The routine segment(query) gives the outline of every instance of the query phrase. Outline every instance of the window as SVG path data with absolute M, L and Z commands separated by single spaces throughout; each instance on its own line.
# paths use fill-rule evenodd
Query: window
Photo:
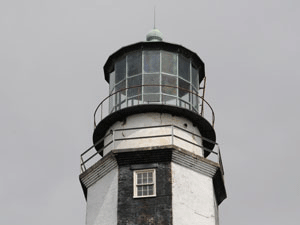
M 197 67 L 193 59 L 185 56 L 179 52 L 172 52 L 161 50 L 139 50 L 129 52 L 116 60 L 114 66 L 113 70 L 110 74 L 109 81 L 110 85 L 109 89 L 111 95 L 109 105 L 110 113 L 127 107 L 143 104 L 163 104 L 179 106 L 193 111 L 198 113 L 199 107 L 199 99 L 198 95 L 199 85 L 199 67 Z
M 132 76 L 134 75 L 141 74 L 142 72 L 142 52 L 134 52 L 136 53 L 132 53 L 127 56 L 128 69 L 127 70 L 128 76 Z
M 146 73 L 159 72 L 160 70 L 160 51 L 145 51 L 144 54 L 144 72 Z
M 156 173 L 155 169 L 148 169 L 146 170 L 135 170 L 134 173 L 134 198 L 147 197 L 151 197 L 156 196 Z

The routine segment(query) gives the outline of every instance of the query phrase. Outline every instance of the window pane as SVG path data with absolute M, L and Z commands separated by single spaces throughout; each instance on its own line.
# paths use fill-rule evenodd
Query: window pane
M 142 184 L 142 174 L 138 173 L 137 176 L 137 184 Z
M 115 71 L 114 71 L 110 73 L 109 85 L 109 89 L 110 95 L 112 93 L 115 83 Z
M 142 95 L 136 95 L 127 99 L 127 107 L 133 106 L 137 105 L 142 104 Z
M 115 90 L 116 88 L 116 92 L 124 89 L 124 91 L 121 91 L 121 94 L 124 95 L 125 95 L 126 92 L 125 89 L 126 81 L 125 80 L 116 85 Z
M 138 75 L 140 76 L 131 77 L 133 78 L 128 78 L 128 87 L 129 89 L 127 90 L 128 96 L 129 97 L 137 95 L 141 95 L 141 87 L 133 88 L 130 87 L 141 86 L 142 84 L 142 75 Z
M 179 99 L 179 106 L 187 109 L 190 109 L 190 105 L 189 102 L 185 101 Z
M 143 184 L 147 184 L 147 173 L 143 173 Z
M 160 102 L 160 95 L 158 94 L 144 94 L 144 100 L 142 100 L 146 103 L 156 102 Z
M 138 186 L 137 189 L 137 194 L 138 196 L 142 196 L 142 190 L 143 186 Z
M 144 85 L 159 85 L 160 83 L 160 75 L 158 74 L 145 74 L 144 77 Z M 159 93 L 160 89 L 160 87 L 158 86 L 145 86 L 144 89 L 144 93 Z
M 149 188 L 148 187 L 149 195 L 153 195 L 154 194 L 153 189 L 153 185 L 150 185 L 148 186 Z
M 115 96 L 110 96 L 109 99 L 109 111 L 110 113 L 114 111 L 115 101 Z
M 142 56 L 141 52 L 136 52 L 128 55 L 127 61 L 128 65 L 128 76 L 130 76 L 140 74 L 142 73 Z
M 121 60 L 117 62 L 116 61 L 115 68 L 115 74 L 116 72 L 115 78 L 115 82 L 117 83 L 124 79 L 125 79 L 126 69 L 126 58 L 125 58 Z
M 182 97 L 189 94 L 190 86 L 191 85 L 187 82 L 181 79 L 179 79 L 179 97 Z M 186 99 L 187 101 L 190 99 Z
M 188 81 L 190 81 L 190 61 L 186 58 L 180 55 L 179 56 L 179 76 L 183 78 Z
M 158 51 L 144 51 L 144 70 L 146 73 L 153 72 L 159 72 L 160 70 L 160 52 Z
M 198 106 L 197 108 L 198 104 L 198 98 L 197 94 L 198 94 L 196 89 L 193 88 L 193 93 L 195 93 L 191 96 L 193 96 L 192 99 L 194 108 L 198 111 Z
M 177 105 L 177 97 L 173 96 L 175 97 L 171 96 L 165 95 L 162 95 L 162 102 L 165 104 L 173 105 Z
M 163 85 L 172 86 L 177 87 L 177 77 L 175 76 L 173 76 L 162 74 L 162 85 Z M 164 87 L 164 86 L 162 88 L 162 92 L 167 94 L 174 95 L 176 96 L 177 94 L 177 88 L 168 87 Z
M 192 68 L 192 84 L 198 91 L 199 87 L 199 79 L 198 70 L 196 70 L 193 66 Z
M 164 72 L 177 75 L 177 54 L 162 51 L 162 72 Z
M 147 186 L 141 186 L 144 188 L 142 188 L 143 190 L 143 194 L 141 195 L 146 196 L 147 194 Z

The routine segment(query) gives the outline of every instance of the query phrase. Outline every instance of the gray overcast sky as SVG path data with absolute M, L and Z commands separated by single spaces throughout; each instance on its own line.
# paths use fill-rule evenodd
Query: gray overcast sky
M 102 67 L 109 55 L 123 46 L 145 40 L 145 35 L 153 26 L 153 6 L 156 5 L 157 17 L 157 27 L 163 32 L 165 41 L 184 45 L 199 55 L 206 64 L 207 86 L 206 98 L 215 110 L 217 139 L 221 146 L 228 197 L 220 206 L 220 224 L 267 225 L 299 225 L 300 180 L 297 166 L 300 156 L 298 144 L 300 107 L 299 102 L 299 57 L 300 53 L 299 40 L 300 2 L 295 0 L 235 0 L 217 1 L 213 0 L 157 1 L 129 0 L 125 1 L 77 0 L 47 0 L 0 1 L 0 57 L 1 145 L 0 224 L 16 225 L 20 224 L 41 225 L 66 224 L 85 225 L 85 200 L 78 180 L 79 170 L 79 155 L 92 144 L 92 134 L 93 130 L 92 115 L 96 106 L 108 93 L 108 86 L 104 80 Z

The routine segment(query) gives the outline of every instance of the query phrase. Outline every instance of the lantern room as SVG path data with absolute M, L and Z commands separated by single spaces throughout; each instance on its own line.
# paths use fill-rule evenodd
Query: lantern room
M 104 67 L 105 75 L 106 79 L 109 83 L 109 113 L 132 106 L 143 104 L 161 104 L 172 105 L 187 109 L 198 113 L 199 109 L 199 100 L 198 96 L 199 84 L 202 80 L 204 76 L 204 65 L 200 58 L 194 53 L 181 46 L 164 42 L 143 42 L 122 48 L 111 56 Z

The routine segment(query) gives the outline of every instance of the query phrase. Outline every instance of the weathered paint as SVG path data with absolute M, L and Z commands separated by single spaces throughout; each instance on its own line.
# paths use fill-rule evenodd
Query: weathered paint
M 87 225 L 109 224 L 112 225 L 116 224 L 120 225 L 157 224 L 165 225 L 172 224 L 176 225 L 187 224 L 195 225 L 200 224 L 217 225 L 218 223 L 218 195 L 220 191 L 217 191 L 220 184 L 215 187 L 215 179 L 221 179 L 219 183 L 223 181 L 222 177 L 215 177 L 218 171 L 218 165 L 204 158 L 178 148 L 158 148 L 151 150 L 142 149 L 128 150 L 119 150 L 111 152 L 103 158 L 94 166 L 81 175 L 81 182 L 87 190 Z M 156 187 L 157 193 L 156 197 L 136 198 L 133 197 L 133 170 L 148 169 L 151 168 L 156 168 Z M 114 167 L 115 163 L 118 167 Z
M 107 134 L 112 130 L 120 129 L 133 128 L 147 127 L 151 126 L 168 125 L 175 125 L 195 134 L 200 136 L 200 133 L 197 127 L 193 126 L 192 122 L 185 118 L 181 117 L 173 116 L 169 114 L 165 113 L 142 113 L 129 116 L 126 119 L 126 121 L 119 121 L 113 124 L 107 132 Z M 203 150 L 199 147 L 174 137 L 173 141 L 171 136 L 169 137 L 147 138 L 142 138 L 130 140 L 115 141 L 114 143 L 104 150 L 104 155 L 111 151 L 113 149 L 118 149 L 135 148 L 148 147 L 170 145 L 174 145 L 184 149 L 193 153 L 197 155 L 203 156 Z M 115 139 L 126 138 L 142 137 L 158 135 L 172 135 L 172 127 L 159 127 L 157 128 L 146 128 L 134 130 L 121 131 L 115 132 L 114 137 Z M 202 146 L 202 142 L 201 138 L 186 132 L 178 128 L 174 128 L 173 131 L 174 134 L 188 141 L 196 144 Z M 112 140 L 113 136 L 110 136 L 105 139 L 104 146 Z
M 196 172 L 188 168 L 179 165 L 175 163 L 171 163 L 172 173 L 172 199 L 173 221 L 173 225 L 180 225 L 184 224 L 195 225 L 201 224 L 210 225 L 216 225 L 216 217 L 214 190 L 213 185 L 212 178 Z
M 144 224 L 151 225 L 172 225 L 172 207 L 171 180 L 171 169 L 170 162 L 159 162 L 161 163 L 147 164 L 140 164 L 136 166 L 132 165 L 123 165 L 119 167 L 119 182 L 118 205 L 118 225 L 140 225 Z M 156 197 L 137 198 L 133 198 L 133 172 L 136 168 L 140 169 L 147 168 L 152 168 L 156 169 Z
M 115 168 L 95 183 L 90 187 L 88 188 L 87 193 L 87 206 L 86 225 L 117 225 L 117 215 L 118 181 L 118 170 L 119 169 Z

